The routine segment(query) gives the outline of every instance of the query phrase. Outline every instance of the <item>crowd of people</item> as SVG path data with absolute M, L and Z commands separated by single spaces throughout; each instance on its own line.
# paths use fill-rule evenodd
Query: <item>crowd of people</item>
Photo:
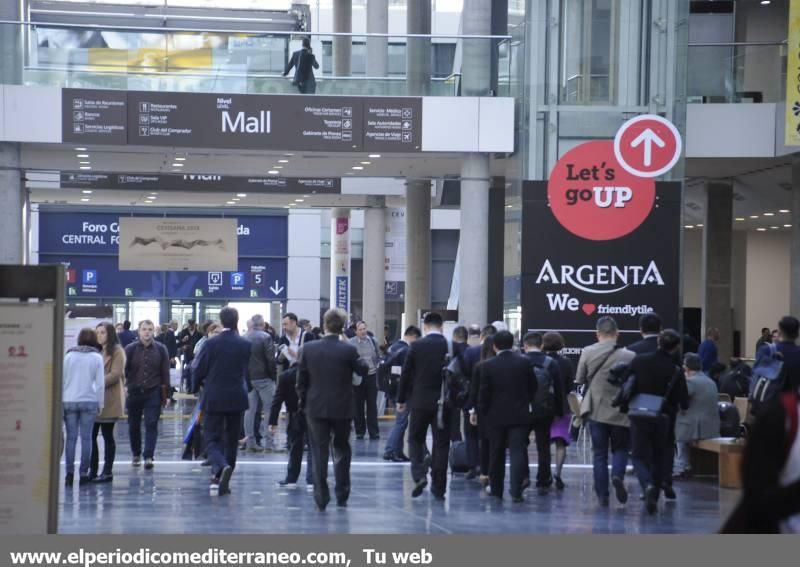
M 67 352 L 64 367 L 64 418 L 66 430 L 66 483 L 73 484 L 76 441 L 81 438 L 79 484 L 112 481 L 115 452 L 114 425 L 127 412 L 132 464 L 152 470 L 161 410 L 171 399 L 170 371 L 181 354 L 192 392 L 200 398 L 186 442 L 211 470 L 210 494 L 227 495 L 239 451 L 278 451 L 275 435 L 282 410 L 286 412 L 288 465 L 281 487 L 296 487 L 306 453 L 306 481 L 317 508 L 324 511 L 331 498 L 327 482 L 328 462 L 332 455 L 336 506 L 346 507 L 350 489 L 351 433 L 359 441 L 380 439 L 378 421 L 388 402 L 395 405 L 395 418 L 385 444 L 384 460 L 409 463 L 414 499 L 429 490 L 435 500 L 445 500 L 449 471 L 464 473 L 467 480 L 478 480 L 490 495 L 501 500 L 507 489 L 513 503 L 523 502 L 531 483 L 527 449 L 533 440 L 537 457 L 536 492 L 540 496 L 567 488 L 562 476 L 568 446 L 583 429 L 590 436 L 593 456 L 593 488 L 600 506 L 609 506 L 611 492 L 621 505 L 629 500 L 624 474 L 631 459 L 647 513 L 656 513 L 660 498 L 676 499 L 673 481 L 691 476 L 690 443 L 720 436 L 719 391 L 758 396 L 763 409 L 752 426 L 752 438 L 778 436 L 746 447 L 743 504 L 725 529 L 797 528 L 800 508 L 800 443 L 796 439 L 797 392 L 800 387 L 800 321 L 784 316 L 775 333 L 765 328 L 754 368 L 736 360 L 726 372 L 716 372 L 719 332 L 711 328 L 697 352 L 685 352 L 685 336 L 663 326 L 658 314 L 648 313 L 640 318 L 641 341 L 622 347 L 616 320 L 605 315 L 596 322 L 596 343 L 584 347 L 577 363 L 561 354 L 566 345 L 558 332 L 527 332 L 518 343 L 501 322 L 483 327 L 457 327 L 447 339 L 439 313 L 426 314 L 422 329 L 409 325 L 398 342 L 379 344 L 364 322 L 347 325 L 347 314 L 334 308 L 325 313 L 322 330 L 288 312 L 283 318 L 280 336 L 258 314 L 247 321 L 247 331 L 240 336 L 238 311 L 228 306 L 220 311 L 219 319 L 198 327 L 193 320 L 177 335 L 177 324 L 164 324 L 157 338 L 152 321 L 141 321 L 135 334 L 127 321 L 119 332 L 108 322 L 80 333 L 77 346 Z M 102 431 L 105 453 L 101 473 L 96 438 Z M 755 459 L 775 466 L 769 475 L 753 463 Z M 510 462 L 508 487 L 505 481 L 507 455 Z M 775 379 L 761 390 L 754 384 Z M 763 502 L 781 502 L 769 509 Z

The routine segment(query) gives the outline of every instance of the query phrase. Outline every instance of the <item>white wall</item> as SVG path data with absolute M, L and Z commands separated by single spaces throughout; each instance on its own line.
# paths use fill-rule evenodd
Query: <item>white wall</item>
M 773 232 L 748 232 L 747 241 L 746 304 L 746 325 L 744 329 L 744 353 L 753 357 L 755 344 L 759 337 L 761 328 L 767 326 L 775 328 L 778 320 L 789 312 L 789 290 L 790 272 L 789 263 L 790 259 L 789 240 L 790 236 L 787 231 L 777 231 Z
M 287 299 L 287 311 L 296 313 L 299 317 L 308 319 L 315 322 L 319 319 L 321 288 L 320 278 L 321 266 L 321 246 L 318 238 L 321 230 L 321 211 L 312 209 L 289 211 L 288 224 L 288 264 L 287 285 L 289 292 Z

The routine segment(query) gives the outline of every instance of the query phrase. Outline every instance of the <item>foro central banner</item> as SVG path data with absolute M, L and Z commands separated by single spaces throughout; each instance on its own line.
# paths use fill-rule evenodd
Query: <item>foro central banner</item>
M 121 217 L 119 224 L 119 270 L 205 271 L 237 271 L 238 261 L 237 219 L 181 218 L 149 218 Z

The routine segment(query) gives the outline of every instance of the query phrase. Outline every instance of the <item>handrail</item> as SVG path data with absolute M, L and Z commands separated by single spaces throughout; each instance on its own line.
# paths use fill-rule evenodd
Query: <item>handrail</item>
M 730 47 L 763 46 L 775 46 L 788 45 L 787 40 L 780 41 L 747 42 L 705 42 L 689 43 L 687 47 Z
M 188 28 L 176 27 L 124 26 L 97 24 L 79 24 L 48 22 L 31 22 L 8 20 L 0 20 L 0 24 L 20 25 L 32 27 L 65 28 L 129 31 L 154 32 L 181 32 L 235 34 L 289 36 L 356 37 L 402 38 L 459 39 L 512 39 L 510 35 L 475 35 L 453 34 L 400 34 L 384 33 L 318 32 L 266 30 Z

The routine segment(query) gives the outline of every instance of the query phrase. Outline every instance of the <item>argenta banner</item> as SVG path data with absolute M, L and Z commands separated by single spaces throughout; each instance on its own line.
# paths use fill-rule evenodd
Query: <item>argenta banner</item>
M 679 307 L 681 184 L 654 181 L 652 174 L 670 168 L 681 144 L 669 127 L 659 125 L 664 121 L 655 116 L 650 123 L 639 119 L 634 125 L 635 129 L 623 127 L 616 143 L 602 140 L 585 143 L 566 153 L 555 166 L 548 181 L 529 181 L 523 185 L 522 262 L 521 293 L 523 330 L 558 331 L 565 336 L 568 354 L 577 354 L 580 347 L 592 342 L 597 319 L 605 315 L 614 316 L 623 334 L 622 342 L 631 342 L 638 334 L 638 319 L 643 313 L 658 312 L 667 327 L 677 327 Z
M 237 271 L 238 248 L 237 225 L 236 219 L 183 218 L 155 218 L 121 217 L 119 224 L 119 270 L 207 271 Z

